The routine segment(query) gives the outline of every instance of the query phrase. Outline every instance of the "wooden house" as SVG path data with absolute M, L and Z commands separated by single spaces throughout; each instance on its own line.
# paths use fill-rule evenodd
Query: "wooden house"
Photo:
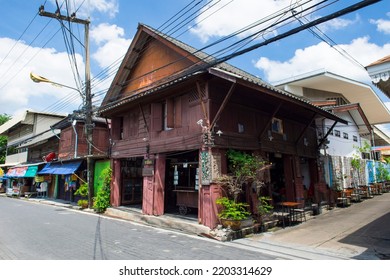
M 149 215 L 161 215 L 170 212 L 186 213 L 188 209 L 194 210 L 200 223 L 212 228 L 217 224 L 215 199 L 222 195 L 221 190 L 214 182 L 217 177 L 228 172 L 226 153 L 228 148 L 260 154 L 265 160 L 273 163 L 265 180 L 272 192 L 271 187 L 285 188 L 286 199 L 294 201 L 303 196 L 304 180 L 301 170 L 305 169 L 310 184 L 321 185 L 321 178 L 316 160 L 318 151 L 315 123 L 316 119 L 328 119 L 345 124 L 344 120 L 300 98 L 271 86 L 260 79 L 226 63 L 210 66 L 213 58 L 202 52 L 144 25 L 139 25 L 137 33 L 104 99 L 100 109 L 101 115 L 111 119 L 111 154 L 113 173 L 111 200 L 113 206 L 137 204 L 142 206 L 143 213 Z

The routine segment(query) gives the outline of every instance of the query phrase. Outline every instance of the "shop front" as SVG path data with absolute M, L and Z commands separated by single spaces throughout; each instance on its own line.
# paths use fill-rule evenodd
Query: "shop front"
M 5 175 L 4 178 L 8 180 L 6 184 L 7 188 L 5 193 L 9 196 L 22 196 L 29 195 L 36 192 L 36 184 L 35 177 L 39 169 L 42 164 L 28 164 L 24 165 L 20 165 L 9 168 L 9 169 Z
M 178 213 L 182 215 L 190 214 L 196 214 L 198 209 L 199 192 L 199 151 L 193 152 L 186 152 L 167 154 L 166 159 L 165 193 L 164 210 L 165 213 Z
M 48 186 L 48 192 L 51 193 L 53 198 L 57 199 L 61 199 L 66 201 L 70 201 L 74 202 L 75 198 L 74 193 L 81 183 L 85 182 L 84 175 L 83 160 L 77 160 L 75 161 L 51 162 L 46 164 L 41 171 L 38 172 L 39 175 L 44 175 L 45 181 Z

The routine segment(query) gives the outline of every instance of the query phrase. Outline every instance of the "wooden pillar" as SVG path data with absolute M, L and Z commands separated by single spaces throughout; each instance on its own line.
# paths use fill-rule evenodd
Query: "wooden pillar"
M 215 200 L 222 196 L 222 190 L 220 186 L 216 184 L 212 184 L 210 185 L 206 185 L 201 187 L 199 193 L 199 210 L 198 215 L 199 223 L 204 225 L 212 229 L 216 227 L 219 223 L 218 212 L 217 206 Z
M 111 164 L 112 168 L 112 172 L 111 191 L 111 198 L 110 196 L 111 204 L 112 206 L 117 207 L 121 205 L 121 189 L 120 191 L 121 185 L 121 167 L 120 160 L 118 159 L 113 159 Z
M 164 214 L 164 198 L 165 176 L 166 160 L 165 155 L 160 154 L 155 157 L 154 177 L 144 177 L 142 208 L 143 213 L 149 215 L 154 215 L 158 216 Z
M 156 158 L 155 176 L 154 189 L 154 201 L 153 214 L 156 215 L 163 215 L 164 213 L 164 191 L 165 185 L 166 159 L 165 155 L 159 154 Z

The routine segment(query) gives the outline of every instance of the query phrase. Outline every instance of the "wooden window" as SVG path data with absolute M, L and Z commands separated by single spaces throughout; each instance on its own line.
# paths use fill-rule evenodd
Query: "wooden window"
M 344 132 L 343 133 L 343 138 L 345 139 L 349 139 L 349 137 L 348 133 Z
M 167 99 L 164 108 L 164 130 L 168 130 L 174 128 L 175 124 L 174 125 L 175 115 L 174 104 L 174 100 L 172 97 L 171 99 Z
M 353 141 L 356 142 L 358 142 L 358 137 L 354 135 L 353 137 Z
M 182 99 L 180 95 L 179 97 L 175 98 L 174 111 L 175 118 L 174 119 L 175 123 L 174 126 L 177 127 L 181 127 L 182 123 Z
M 124 139 L 124 119 L 125 118 L 121 117 L 119 119 L 119 139 L 122 140 Z
M 151 130 L 154 131 L 162 131 L 163 129 L 163 103 L 155 103 L 151 104 L 151 117 L 152 115 L 151 122 Z
M 273 118 L 272 121 L 271 128 L 272 132 L 283 134 L 283 125 L 282 120 L 277 118 Z
M 341 137 L 341 134 L 339 130 L 334 130 L 336 138 L 337 137 Z
M 111 126 L 112 132 L 112 136 L 113 140 L 119 140 L 122 138 L 120 138 L 122 133 L 121 128 L 122 118 L 120 117 L 115 117 L 113 118 L 112 119 Z
M 171 98 L 166 100 L 165 102 L 152 104 L 152 130 L 155 131 L 169 130 L 175 128 L 180 127 L 182 122 L 182 97 L 177 97 L 175 98 Z
M 139 113 L 137 112 L 131 112 L 129 116 L 129 123 L 128 128 L 129 126 L 129 131 L 128 133 L 130 137 L 133 137 L 138 135 L 139 125 Z

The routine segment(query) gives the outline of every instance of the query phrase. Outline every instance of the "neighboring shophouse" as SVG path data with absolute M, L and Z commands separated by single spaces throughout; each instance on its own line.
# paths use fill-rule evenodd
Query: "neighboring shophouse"
M 8 195 L 35 195 L 75 202 L 81 198 L 74 195 L 75 190 L 86 181 L 87 166 L 86 162 L 88 157 L 92 162 L 95 194 L 101 185 L 100 175 L 103 169 L 111 166 L 108 159 L 109 137 L 109 122 L 105 119 L 93 118 L 93 141 L 90 155 L 85 135 L 83 119 L 76 115 L 61 116 L 28 111 L 22 116 L 14 118 L 0 127 L 1 134 L 8 136 L 8 149 L 14 146 L 15 154 L 8 155 L 5 165 L 8 169 L 5 175 Z
M 87 142 L 84 128 L 85 122 L 82 117 L 73 114 L 50 126 L 55 130 L 60 130 L 59 139 L 59 144 L 55 150 L 57 155 L 54 161 L 47 163 L 37 174 L 47 182 L 49 193 L 53 198 L 76 202 L 80 199 L 86 199 L 79 196 L 75 196 L 74 193 L 81 184 L 86 183 L 87 179 L 87 158 L 92 161 L 94 179 L 94 195 L 101 185 L 101 181 L 99 177 L 103 169 L 109 167 L 110 163 L 108 159 L 109 135 L 109 124 L 105 119 L 97 118 L 93 118 L 93 141 L 90 155 Z
M 195 212 L 200 223 L 213 228 L 217 222 L 215 199 L 223 194 L 213 180 L 229 171 L 225 152 L 229 149 L 242 150 L 259 154 L 273 166 L 263 178 L 270 191 L 284 189 L 288 201 L 303 197 L 305 179 L 317 187 L 326 187 L 321 178 L 317 160 L 318 150 L 316 122 L 326 119 L 338 124 L 348 124 L 345 120 L 303 99 L 267 84 L 260 79 L 226 63 L 211 67 L 207 62 L 213 59 L 202 52 L 144 25 L 139 25 L 138 30 L 101 106 L 100 114 L 112 120 L 111 135 L 112 139 L 111 154 L 113 173 L 111 200 L 113 206 L 126 205 L 140 205 L 145 215 L 162 215 L 166 213 L 177 213 L 178 206 L 189 208 Z
M 7 152 L 5 164 L 3 164 L 3 168 L 7 170 L 5 176 L 8 180 L 4 180 L 7 187 L 7 193 L 10 195 L 19 195 L 30 191 L 34 184 L 34 178 L 39 169 L 44 165 L 44 158 L 58 147 L 58 141 L 56 137 L 60 130 L 54 130 L 49 127 L 65 117 L 62 115 L 31 111 L 27 110 L 20 115 L 14 117 L 0 127 L 0 135 L 8 136 L 7 148 Z
M 371 151 L 371 147 L 380 146 L 389 146 L 390 138 L 381 130 L 380 125 L 390 123 L 390 112 L 370 86 L 326 71 L 318 71 L 286 80 L 275 86 L 310 101 L 311 103 L 321 107 L 348 121 L 348 124 L 338 124 L 330 120 L 321 120 L 316 123 L 320 149 L 325 171 L 326 181 L 330 187 L 345 188 L 361 185 L 366 185 L 375 181 L 375 162 L 381 159 L 380 154 Z M 358 171 L 351 166 L 352 159 L 360 159 L 366 168 Z

